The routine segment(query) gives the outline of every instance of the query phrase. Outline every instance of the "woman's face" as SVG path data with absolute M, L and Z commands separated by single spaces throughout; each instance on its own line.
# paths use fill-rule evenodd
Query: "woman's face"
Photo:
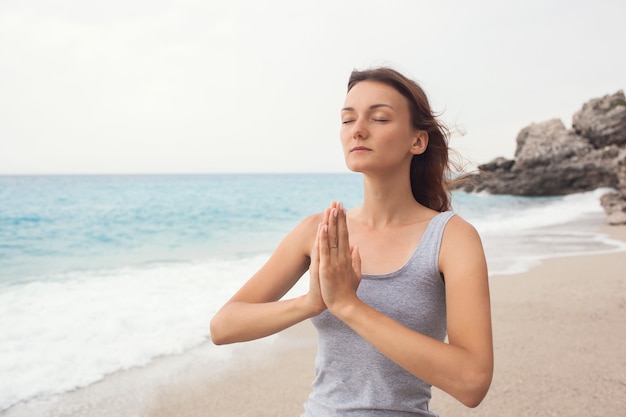
M 425 132 L 414 129 L 411 120 L 408 102 L 402 95 L 393 88 L 383 83 L 372 81 L 361 81 L 352 87 L 346 96 L 344 107 L 341 111 L 341 126 L 340 135 L 346 163 L 348 168 L 356 172 L 364 172 L 372 170 L 404 169 L 405 164 L 409 165 L 413 155 L 424 151 L 427 143 L 422 143 L 423 147 L 421 151 L 415 147 Z

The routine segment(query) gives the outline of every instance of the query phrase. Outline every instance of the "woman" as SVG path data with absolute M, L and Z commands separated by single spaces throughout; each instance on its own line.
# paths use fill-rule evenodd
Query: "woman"
M 351 73 L 344 106 L 341 112 L 341 140 L 347 167 L 363 175 L 364 201 L 360 207 L 346 210 L 341 203 L 333 203 L 324 212 L 307 217 L 285 237 L 269 260 L 222 308 L 211 321 L 211 336 L 215 344 L 247 341 L 273 334 L 310 317 L 318 330 L 319 346 L 313 390 L 306 403 L 304 416 L 383 416 L 436 415 L 428 409 L 431 384 L 445 391 L 470 407 L 478 406 L 486 394 L 493 374 L 493 358 L 489 290 L 486 264 L 480 238 L 472 226 L 451 211 L 449 196 L 445 187 L 448 170 L 447 130 L 434 118 L 424 91 L 415 83 L 389 67 Z M 308 269 L 310 277 L 309 292 L 295 299 L 281 299 Z

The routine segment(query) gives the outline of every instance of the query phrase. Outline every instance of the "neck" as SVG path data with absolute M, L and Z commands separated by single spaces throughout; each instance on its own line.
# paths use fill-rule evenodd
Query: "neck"
M 424 211 L 428 209 L 418 203 L 414 198 L 412 194 L 409 175 L 407 172 L 386 176 L 363 175 L 364 193 L 364 197 L 363 204 L 356 214 L 360 220 L 372 227 L 382 227 L 395 224 L 404 224 L 413 222 L 416 216 L 421 215 Z

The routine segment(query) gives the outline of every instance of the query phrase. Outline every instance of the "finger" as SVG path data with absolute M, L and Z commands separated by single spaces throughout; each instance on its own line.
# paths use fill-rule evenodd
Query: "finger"
M 349 239 L 349 235 L 347 225 L 346 210 L 340 202 L 336 210 L 337 220 L 337 243 L 339 251 L 350 251 Z
M 314 243 L 311 252 L 311 265 L 315 265 L 315 264 L 319 265 L 319 252 L 318 248 L 319 244 L 319 238 L 320 230 L 322 226 L 322 223 L 319 223 Z
M 322 224 L 328 224 L 330 214 L 331 210 L 331 208 L 326 208 L 324 211 L 323 215 Z
M 329 245 L 330 249 L 336 250 L 338 247 L 337 223 L 338 217 L 338 208 L 336 207 L 331 210 L 331 213 L 328 224 L 328 237 Z
M 337 204 L 335 201 L 332 201 L 329 207 L 324 210 L 323 219 L 323 221 L 321 221 L 325 224 L 328 224 L 329 218 L 331 214 L 332 210 L 332 209 L 336 208 Z
M 325 224 L 320 228 L 318 250 L 320 266 L 325 266 L 328 262 L 330 255 L 330 250 L 328 242 L 328 225 Z

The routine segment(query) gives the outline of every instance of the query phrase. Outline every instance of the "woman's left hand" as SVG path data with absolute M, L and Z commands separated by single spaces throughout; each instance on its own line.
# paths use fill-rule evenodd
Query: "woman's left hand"
M 359 301 L 356 292 L 361 280 L 361 262 L 358 247 L 350 247 L 346 216 L 346 211 L 341 203 L 332 209 L 327 224 L 321 227 L 318 232 L 319 276 L 322 297 L 328 309 L 332 312 Z

